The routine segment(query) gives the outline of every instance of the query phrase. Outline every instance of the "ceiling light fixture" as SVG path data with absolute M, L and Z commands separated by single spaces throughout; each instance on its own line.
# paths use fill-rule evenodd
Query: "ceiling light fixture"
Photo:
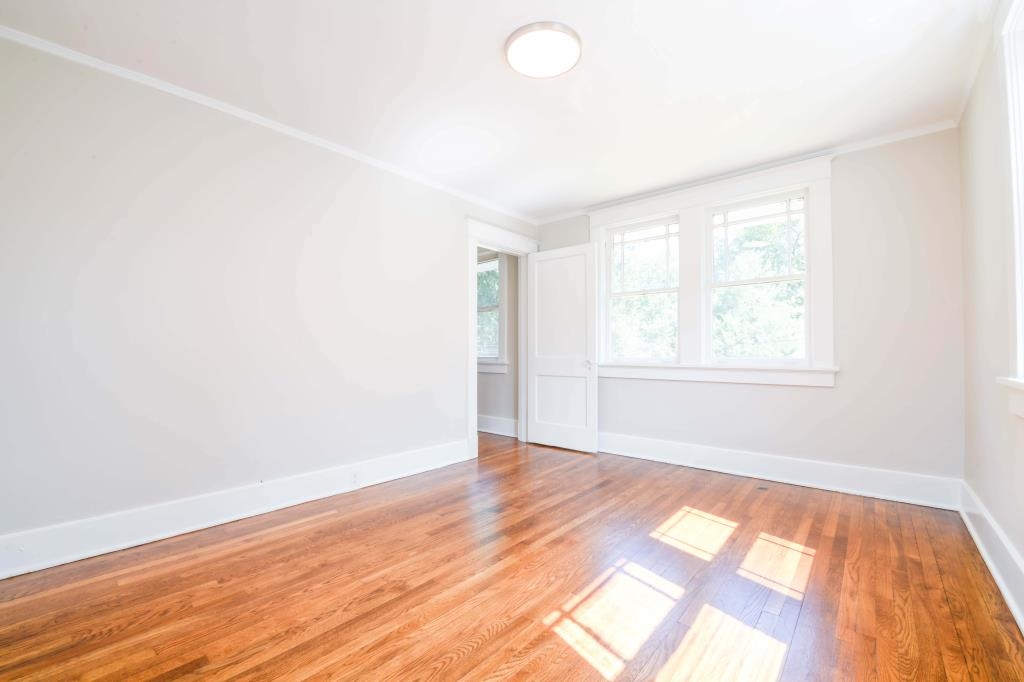
M 505 44 L 506 59 L 510 67 L 517 72 L 531 78 L 552 78 L 566 73 L 578 63 L 582 51 L 580 38 L 569 26 L 555 22 L 537 22 L 523 26 L 511 34 Z

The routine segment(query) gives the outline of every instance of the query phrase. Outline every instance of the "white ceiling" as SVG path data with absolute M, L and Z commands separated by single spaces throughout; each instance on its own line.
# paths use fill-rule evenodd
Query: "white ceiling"
M 957 118 L 985 43 L 992 0 L 375 0 L 176 0 L 0 0 L 0 24 L 207 95 L 345 146 L 538 221 L 621 197 Z M 503 40 L 517 27 L 540 19 L 569 23 L 583 38 L 583 58 L 575 70 L 560 78 L 538 81 L 516 75 L 503 63 Z

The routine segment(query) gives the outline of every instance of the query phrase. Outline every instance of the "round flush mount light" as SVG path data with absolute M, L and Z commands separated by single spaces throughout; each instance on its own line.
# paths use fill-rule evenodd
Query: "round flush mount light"
M 552 78 L 566 73 L 578 63 L 582 51 L 580 38 L 569 26 L 555 22 L 537 22 L 521 27 L 510 35 L 505 45 L 506 60 L 512 69 L 521 74 L 531 78 Z

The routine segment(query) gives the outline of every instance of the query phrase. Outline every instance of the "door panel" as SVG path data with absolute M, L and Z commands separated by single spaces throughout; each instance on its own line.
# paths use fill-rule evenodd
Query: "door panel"
M 597 322 L 595 249 L 590 243 L 566 248 L 535 253 L 528 255 L 528 293 L 530 302 L 528 316 L 528 440 L 534 442 L 590 452 L 597 450 L 597 375 L 596 354 Z

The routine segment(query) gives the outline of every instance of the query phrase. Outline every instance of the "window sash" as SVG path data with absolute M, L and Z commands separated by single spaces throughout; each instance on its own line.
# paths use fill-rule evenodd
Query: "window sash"
M 711 286 L 751 284 L 781 278 L 804 277 L 809 267 L 808 228 L 808 191 L 802 191 L 769 196 L 759 199 L 722 205 L 709 209 L 705 228 L 709 245 L 710 256 L 708 262 L 707 273 Z M 730 260 L 730 228 L 784 221 L 788 228 L 795 216 L 803 216 L 803 254 L 804 268 L 784 274 L 740 279 L 729 279 L 730 266 L 736 265 Z M 751 217 L 747 216 L 729 220 L 729 213 L 776 203 L 784 203 L 787 210 Z M 717 230 L 724 230 L 726 254 L 724 273 L 719 271 L 715 251 Z M 792 209 L 792 201 L 802 201 L 802 206 L 797 209 Z M 723 216 L 722 222 L 716 222 L 717 216 Z
M 831 220 L 832 155 L 823 156 L 774 168 L 698 184 L 593 211 L 590 215 L 592 240 L 599 248 L 598 308 L 600 376 L 645 379 L 810 386 L 834 386 L 836 377 L 834 327 L 833 236 Z M 722 319 L 741 332 L 746 318 L 756 323 L 759 302 L 775 301 L 780 306 L 792 303 L 802 287 L 805 300 L 804 315 L 807 342 L 803 360 L 753 359 L 749 361 L 715 360 L 710 353 L 711 295 L 718 297 L 720 315 L 726 312 L 732 295 L 710 282 L 713 253 L 710 224 L 713 213 L 803 194 L 804 250 L 796 259 L 754 259 L 743 249 L 738 274 L 745 278 L 767 273 L 776 262 L 783 266 L 770 272 L 782 279 L 803 279 L 802 284 L 766 286 L 764 292 L 738 293 L 737 301 L 752 311 L 750 315 L 729 314 Z M 629 358 L 615 358 L 609 339 L 608 306 L 615 301 L 619 311 L 629 310 L 629 304 L 621 304 L 610 291 L 610 276 L 603 271 L 610 266 L 609 245 L 618 231 L 669 221 L 679 221 L 678 356 L 676 363 Z M 769 340 L 796 339 L 797 328 L 789 324 L 793 317 L 771 315 L 787 326 L 761 325 L 760 338 Z M 631 334 L 617 339 L 619 352 L 645 348 L 637 343 L 648 335 Z M 733 353 L 757 349 L 755 345 L 722 345 L 718 347 Z M 778 211 L 757 210 L 729 216 L 734 223 L 739 216 Z M 656 328 L 656 318 L 637 310 L 643 320 Z M 744 243 L 756 239 L 748 230 L 743 239 Z M 792 344 L 786 344 L 779 351 L 794 352 Z M 662 352 L 663 344 L 649 347 L 654 352 Z M 799 209 L 801 204 L 789 204 L 786 208 Z M 739 282 L 724 282 L 720 285 L 739 285 Z M 792 272 L 793 264 L 804 273 Z M 791 232 L 789 245 L 796 246 Z M 761 245 L 752 245 L 762 254 Z
M 507 282 L 506 273 L 507 265 L 503 257 L 500 253 L 497 258 L 477 262 L 477 274 L 491 269 L 498 273 L 498 280 L 497 303 L 490 305 L 480 305 L 478 296 L 477 317 L 485 313 L 496 312 L 498 325 L 496 346 L 491 353 L 491 348 L 481 350 L 479 334 L 479 323 L 478 321 L 476 352 L 478 358 L 490 361 L 503 361 L 506 344 L 506 318 Z
M 807 278 L 806 273 L 802 272 L 794 275 L 783 275 L 749 279 L 721 282 L 709 282 L 709 287 L 713 289 L 722 288 L 781 282 L 803 280 Z
M 810 367 L 812 362 L 812 284 L 811 211 L 812 201 L 808 186 L 795 190 L 763 194 L 753 199 L 693 207 L 684 221 L 683 214 L 611 229 L 604 232 L 605 264 L 606 273 L 602 280 L 602 356 L 604 362 L 662 366 L 685 365 L 683 358 L 709 366 Z M 715 327 L 714 306 L 715 292 L 721 289 L 796 281 L 802 284 L 803 304 L 801 312 L 803 336 L 801 357 L 719 357 L 715 355 L 713 342 Z M 802 269 L 782 274 L 715 282 L 714 230 L 760 222 L 789 221 L 795 216 L 802 216 Z M 613 330 L 612 306 L 616 299 L 663 293 L 675 293 L 678 305 L 675 320 L 675 352 L 673 359 L 632 357 L 619 357 L 612 344 Z M 623 261 L 621 245 L 664 240 L 667 260 L 672 252 L 666 243 L 671 236 L 678 239 L 677 259 L 671 265 L 676 274 L 676 285 L 615 290 L 615 279 L 623 284 L 622 268 L 629 263 Z M 775 211 L 753 216 L 741 214 L 728 221 L 731 212 L 777 202 L 785 202 L 786 211 Z M 705 252 L 700 261 L 697 291 L 688 283 L 694 260 L 683 250 L 701 244 Z M 664 224 L 665 232 L 633 240 L 625 239 L 620 235 Z M 700 236 L 696 242 L 683 234 L 683 222 L 699 231 Z M 699 328 L 693 323 L 695 313 L 701 319 Z M 714 215 L 721 215 L 720 223 L 714 223 Z M 792 200 L 802 199 L 795 209 Z
M 493 271 L 497 273 L 498 284 L 497 299 L 498 303 L 491 307 L 496 307 L 500 304 L 502 292 L 502 272 L 503 268 L 501 267 L 500 258 L 494 258 L 492 259 L 478 262 L 477 267 L 477 276 L 478 288 L 480 275 L 485 272 Z M 488 306 L 481 306 L 479 303 L 479 291 L 477 297 L 478 305 L 477 307 L 479 312 Z
M 770 278 L 709 286 L 706 303 L 707 317 L 705 340 L 705 356 L 712 364 L 725 366 L 732 365 L 748 366 L 752 363 L 762 366 L 808 366 L 810 361 L 811 344 L 810 331 L 810 286 L 808 277 L 802 274 L 797 276 Z M 714 313 L 715 291 L 726 289 L 734 289 L 787 282 L 797 282 L 803 285 L 804 300 L 801 319 L 803 350 L 803 355 L 792 357 L 752 355 L 716 356 L 714 340 L 716 319 Z
M 640 294 L 660 290 L 677 290 L 679 279 L 679 263 L 672 264 L 669 240 L 675 238 L 677 255 L 679 247 L 679 227 L 678 220 L 671 219 L 638 224 L 621 228 L 608 235 L 607 246 L 607 291 L 612 295 Z M 616 271 L 618 271 L 620 283 L 624 286 L 626 275 L 625 247 L 639 245 L 659 241 L 664 242 L 665 266 L 666 282 L 670 281 L 674 271 L 676 282 L 675 286 L 663 287 L 645 287 L 615 290 L 614 286 Z M 626 239 L 627 234 L 649 230 L 660 227 L 664 232 L 636 239 Z M 617 259 L 616 254 L 622 255 Z
M 1016 287 L 1016 318 L 1015 322 L 1016 340 L 1016 378 L 1024 379 L 1024 126 L 1021 122 L 1021 114 L 1024 110 L 1024 11 L 1017 11 L 1006 24 L 1003 43 L 1007 98 L 1010 110 L 1009 133 L 1011 153 L 1012 212 L 1015 258 L 1014 278 Z
M 628 225 L 608 233 L 604 241 L 606 250 L 603 305 L 602 344 L 606 357 L 612 362 L 671 364 L 679 361 L 679 324 L 680 278 L 681 274 L 680 259 L 681 248 L 680 225 L 677 216 L 663 219 Z M 612 312 L 615 299 L 669 293 L 676 294 L 677 302 L 674 358 L 669 359 L 646 357 L 620 357 L 614 354 L 612 340 Z M 625 283 L 625 257 L 624 248 L 618 251 L 623 257 L 616 260 L 617 247 L 647 243 L 654 241 L 664 241 L 666 280 L 672 280 L 671 273 L 675 273 L 675 285 L 615 290 L 614 285 L 617 266 L 619 269 L 619 281 Z M 625 235 L 662 226 L 664 232 L 636 239 L 626 239 Z M 669 239 L 676 239 L 676 257 L 673 263 Z
M 718 205 L 708 209 L 702 230 L 706 244 L 706 265 L 703 269 L 703 298 L 704 320 L 702 332 L 703 359 L 706 364 L 726 366 L 756 364 L 760 366 L 810 366 L 812 353 L 811 325 L 811 250 L 810 246 L 811 230 L 809 211 L 810 197 L 808 188 L 795 191 L 764 196 L 760 198 Z M 726 288 L 745 287 L 784 282 L 802 282 L 804 297 L 802 319 L 804 352 L 802 356 L 793 358 L 749 356 L 743 357 L 717 357 L 714 348 L 715 320 L 714 309 L 715 291 Z M 783 218 L 788 222 L 793 215 L 803 215 L 803 233 L 804 267 L 802 271 L 787 274 L 732 280 L 716 281 L 715 230 Z M 755 217 L 745 217 L 715 223 L 715 216 L 722 215 L 727 218 L 730 212 L 784 201 L 788 210 Z M 794 211 L 790 207 L 793 200 L 802 200 L 802 206 Z

